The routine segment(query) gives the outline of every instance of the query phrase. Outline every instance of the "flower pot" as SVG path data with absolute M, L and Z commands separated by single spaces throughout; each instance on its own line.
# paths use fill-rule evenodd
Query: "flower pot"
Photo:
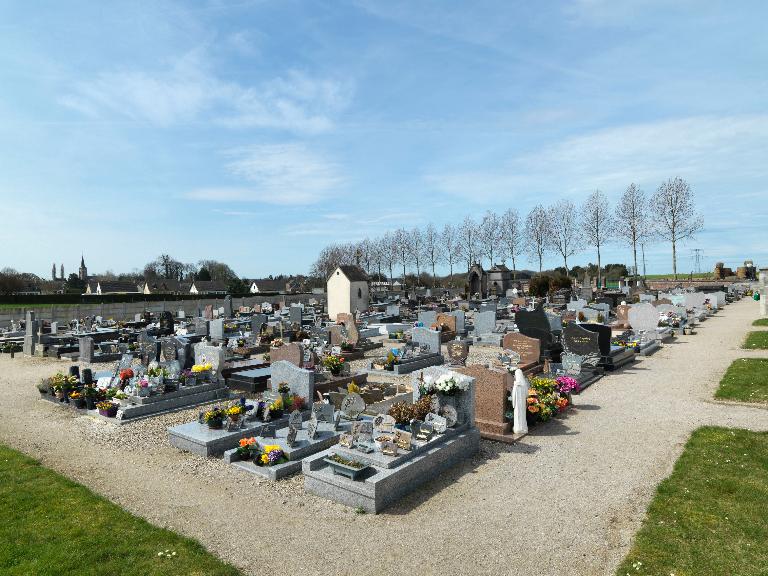
M 223 419 L 213 419 L 208 421 L 207 420 L 207 424 L 208 428 L 217 430 L 223 428 Z
M 86 397 L 85 401 L 87 410 L 93 410 L 97 407 L 95 406 L 96 402 L 95 398 L 90 397 Z
M 86 407 L 86 403 L 85 399 L 81 398 L 77 399 L 72 400 L 74 407 L 79 409 L 83 409 Z
M 115 417 L 118 409 L 118 405 L 114 405 L 108 409 L 99 409 L 99 414 L 106 417 L 113 418 Z

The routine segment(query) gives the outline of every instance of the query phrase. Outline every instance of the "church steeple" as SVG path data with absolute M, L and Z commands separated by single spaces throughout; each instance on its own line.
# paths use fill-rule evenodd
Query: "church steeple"
M 78 275 L 80 280 L 84 282 L 87 282 L 88 278 L 87 268 L 85 265 L 84 258 L 82 254 L 81 255 L 81 262 Z

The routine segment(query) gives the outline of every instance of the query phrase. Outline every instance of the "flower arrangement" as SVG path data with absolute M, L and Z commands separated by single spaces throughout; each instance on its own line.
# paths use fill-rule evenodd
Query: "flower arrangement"
M 340 347 L 342 351 L 347 352 L 351 352 L 355 349 L 354 345 L 349 342 L 345 340 L 341 343 Z
M 578 393 L 580 390 L 580 386 L 577 380 L 569 376 L 560 376 L 555 379 L 556 384 L 555 388 L 558 393 L 563 394 Z
M 119 371 L 119 377 L 121 381 L 129 380 L 135 376 L 134 371 L 130 368 L 125 368 Z
M 344 358 L 337 355 L 329 354 L 322 359 L 322 365 L 332 373 L 330 374 L 336 375 L 340 374 L 344 363 Z
M 199 374 L 211 371 L 213 367 L 209 362 L 204 364 L 197 364 L 193 365 L 191 371 L 195 374 Z
M 237 330 L 237 326 L 236 324 L 228 323 L 224 323 L 223 325 L 223 329 L 226 331 L 233 331 Z
M 288 383 L 286 382 L 282 382 L 278 384 L 278 392 L 281 394 L 286 394 L 290 393 L 290 387 Z
M 249 438 L 243 438 L 239 441 L 239 445 L 236 451 L 238 456 L 242 460 L 250 460 L 254 455 L 258 449 L 255 437 L 251 437 Z
M 271 342 L 271 347 L 274 348 L 282 347 L 284 344 L 284 342 L 282 338 L 274 338 Z
M 101 401 L 96 404 L 96 408 L 99 410 L 99 414 L 103 416 L 110 417 L 115 417 L 118 409 L 118 405 L 110 401 Z
M 282 463 L 287 462 L 283 451 L 279 445 L 265 445 L 257 461 L 258 464 L 264 466 L 271 466 Z
M 226 409 L 219 407 L 214 407 L 207 411 L 203 415 L 203 419 L 204 423 L 208 425 L 209 428 L 216 429 L 222 428 L 223 423 L 227 416 Z
M 283 413 L 285 407 L 283 401 L 282 397 L 279 397 L 272 402 L 269 406 L 270 413 L 275 417 L 280 417 Z
M 432 395 L 423 395 L 415 403 L 411 405 L 411 417 L 423 421 L 432 409 Z
M 56 392 L 65 391 L 73 388 L 78 382 L 78 378 L 74 376 L 68 375 L 58 372 L 51 379 L 51 386 Z
M 360 391 L 360 387 L 353 381 L 352 381 L 347 385 L 347 389 L 348 393 L 359 393 Z
M 239 420 L 241 416 L 245 413 L 245 406 L 238 403 L 226 409 L 225 414 L 231 421 L 235 422 Z
M 470 380 L 468 377 L 454 373 L 443 374 L 436 378 L 429 376 L 424 376 L 421 381 L 419 387 L 421 394 L 424 395 L 431 392 L 438 393 L 449 396 L 453 396 L 468 389 Z
M 404 425 L 408 424 L 412 418 L 412 405 L 404 402 L 397 402 L 392 404 L 388 411 L 388 415 L 392 416 L 397 424 Z
M 165 368 L 158 366 L 150 367 L 147 371 L 147 376 L 155 378 L 160 377 L 164 377 L 164 378 L 168 376 L 168 372 Z
M 535 377 L 531 379 L 529 393 L 527 400 L 527 409 L 532 419 L 544 422 L 566 409 L 569 404 L 567 397 L 565 396 L 566 392 L 560 393 L 560 388 L 573 388 L 574 383 L 578 387 L 578 383 L 572 378 L 566 376 L 554 379 L 543 377 Z M 562 381 L 557 381 L 561 378 L 565 379 Z

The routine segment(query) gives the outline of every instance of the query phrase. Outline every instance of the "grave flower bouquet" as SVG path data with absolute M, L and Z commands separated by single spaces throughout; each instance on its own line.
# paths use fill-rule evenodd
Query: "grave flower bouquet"
M 274 338 L 271 342 L 271 347 L 274 348 L 282 347 L 284 344 L 284 342 L 282 338 Z
M 560 376 L 555 379 L 556 385 L 555 389 L 558 393 L 563 394 L 567 394 L 578 393 L 580 390 L 580 386 L 578 382 L 573 378 L 569 376 Z
M 452 372 L 453 373 L 442 374 L 436 378 L 432 376 L 424 376 L 421 381 L 419 388 L 422 395 L 430 393 L 437 393 L 449 396 L 454 396 L 468 389 L 470 380 L 468 377 Z
M 209 362 L 204 364 L 194 364 L 191 370 L 193 374 L 200 374 L 211 371 L 213 367 Z
M 252 459 L 257 452 L 258 448 L 255 437 L 248 438 L 243 438 L 239 441 L 239 445 L 236 451 L 238 456 L 240 460 L 246 461 Z
M 226 409 L 226 416 L 233 422 L 239 421 L 241 417 L 245 414 L 246 410 L 244 405 L 238 403 Z
M 344 358 L 340 356 L 329 354 L 322 359 L 322 365 L 332 373 L 330 374 L 336 375 L 340 374 L 344 363 Z
M 529 393 L 527 401 L 528 407 L 528 413 L 532 415 L 534 421 L 538 420 L 543 422 L 548 420 L 559 412 L 558 401 L 561 397 L 557 389 L 558 384 L 555 379 L 540 377 L 531 378 Z
M 283 451 L 279 445 L 265 445 L 259 456 L 255 461 L 258 464 L 262 466 L 271 466 L 287 462 L 287 460 Z
M 219 407 L 215 407 L 203 413 L 203 422 L 208 425 L 209 428 L 216 429 L 222 428 L 224 420 L 227 418 L 226 409 Z
M 288 383 L 287 382 L 283 382 L 279 384 L 278 385 L 278 392 L 281 394 L 286 394 L 290 393 L 290 387 Z

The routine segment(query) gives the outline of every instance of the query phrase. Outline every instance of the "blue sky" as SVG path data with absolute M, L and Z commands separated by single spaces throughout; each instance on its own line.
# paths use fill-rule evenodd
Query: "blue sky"
M 679 271 L 692 269 L 691 247 L 703 248 L 706 269 L 719 259 L 734 267 L 747 257 L 768 264 L 768 145 L 768 41 L 764 38 L 768 7 L 764 2 L 640 1 L 579 0 L 570 2 L 328 1 L 256 1 L 134 2 L 0 2 L 0 247 L 0 264 L 47 276 L 54 260 L 73 272 L 82 251 L 91 272 L 130 270 L 165 252 L 187 262 L 210 258 L 226 261 L 243 277 L 306 272 L 323 244 L 378 235 L 397 226 L 435 225 L 514 206 L 524 215 L 533 205 L 567 197 L 578 203 L 597 187 L 614 200 L 633 181 L 650 194 L 664 179 L 678 175 L 690 181 L 706 228 L 680 251 Z M 671 271 L 671 247 L 662 243 L 647 248 L 648 273 Z M 630 261 L 628 249 L 616 245 L 605 250 L 604 261 Z M 571 265 L 596 259 L 589 251 L 570 259 Z

